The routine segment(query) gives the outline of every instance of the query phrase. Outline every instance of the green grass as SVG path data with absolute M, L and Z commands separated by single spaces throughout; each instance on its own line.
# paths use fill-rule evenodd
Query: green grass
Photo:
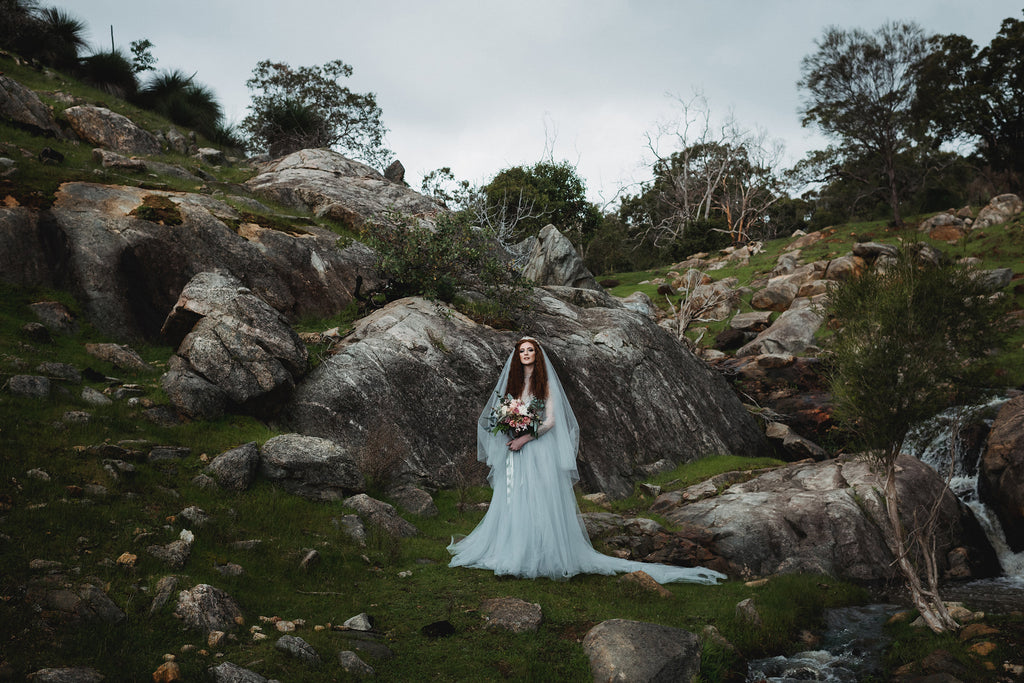
M 0 630 L 4 635 L 4 657 L 19 675 L 47 666 L 89 665 L 127 680 L 148 680 L 166 653 L 175 653 L 186 679 L 201 679 L 206 668 L 226 659 L 281 680 L 337 681 L 336 652 L 350 647 L 343 632 L 312 627 L 339 623 L 363 611 L 374 616 L 395 659 L 372 662 L 382 680 L 466 680 L 527 679 L 589 680 L 589 667 L 579 642 L 591 627 L 609 618 L 637 619 L 696 631 L 712 623 L 747 656 L 790 650 L 798 630 L 816 622 L 824 607 L 866 600 L 860 589 L 819 577 L 780 577 L 757 589 L 733 581 L 717 587 L 670 585 L 674 598 L 662 599 L 612 577 L 580 576 L 564 582 L 499 578 L 487 571 L 448 568 L 446 545 L 452 535 L 469 533 L 483 513 L 458 511 L 459 499 L 488 500 L 490 490 L 443 491 L 434 496 L 441 513 L 432 519 L 413 519 L 421 535 L 400 541 L 375 533 L 362 548 L 340 531 L 338 519 L 349 511 L 340 503 L 316 503 L 291 495 L 261 480 L 245 494 L 203 489 L 191 482 L 212 456 L 248 441 L 264 442 L 279 431 L 248 417 L 233 417 L 166 428 L 150 423 L 124 401 L 100 408 L 87 408 L 71 384 L 69 393 L 41 401 L 0 394 L 0 499 L 5 509 L 0 527 Z M 76 311 L 77 303 L 65 293 L 0 288 L 0 370 L 5 378 L 49 359 L 75 363 L 143 385 L 147 399 L 163 401 L 156 373 L 133 375 L 104 366 L 81 350 L 85 342 L 100 340 L 87 324 L 74 336 L 57 336 L 53 345 L 28 345 L 20 335 L 31 301 L 56 297 Z M 25 596 L 25 589 L 38 590 L 43 579 L 28 569 L 33 558 L 62 562 L 72 587 L 87 579 L 103 587 L 128 616 L 125 624 L 44 627 Z M 181 588 L 207 582 L 228 592 L 241 606 L 246 626 L 214 656 L 199 633 L 184 631 L 173 615 L 173 601 L 152 617 L 148 611 L 160 576 L 178 575 Z M 510 595 L 542 605 L 545 620 L 537 634 L 519 635 L 486 632 L 479 608 L 481 599 Z M 184 525 L 177 515 L 192 504 L 205 510 L 212 521 L 197 529 L 190 559 L 183 571 L 171 571 L 146 552 L 146 546 L 173 541 Z M 191 455 L 179 461 L 132 460 L 136 473 L 115 479 L 104 468 L 106 456 L 96 446 L 126 440 L 144 455 L 152 444 L 188 446 Z M 278 634 L 259 617 L 275 617 L 308 622 L 299 632 L 328 662 L 318 671 L 307 670 L 272 648 Z M 688 464 L 651 480 L 674 488 L 722 471 L 770 464 L 730 456 Z M 735 655 L 706 646 L 703 681 L 721 680 L 742 665 Z M 735 619 L 735 603 L 753 596 L 767 623 L 764 631 L 754 632 Z M 435 641 L 419 633 L 423 625 L 449 619 L 458 633 Z M 93 417 L 87 424 L 63 424 L 61 418 L 68 409 L 88 409 Z M 164 362 L 172 350 L 150 345 L 138 349 L 148 361 Z M 305 549 L 318 550 L 321 561 L 306 572 L 298 568 Z M 222 576 L 217 567 L 231 561 L 244 567 L 241 577 Z M 95 499 L 78 491 L 92 483 L 107 487 L 109 495 Z M 134 568 L 118 567 L 113 561 L 126 551 L 139 556 Z M 235 550 L 233 541 L 261 539 L 255 550 Z M 307 322 L 314 330 L 346 322 L 344 318 Z M 247 628 L 260 625 L 270 638 L 253 642 Z M 25 474 L 35 467 L 49 473 L 49 482 Z

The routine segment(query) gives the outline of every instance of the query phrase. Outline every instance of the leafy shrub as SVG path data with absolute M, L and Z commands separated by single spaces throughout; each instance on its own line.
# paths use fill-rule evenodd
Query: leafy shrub
M 402 215 L 392 215 L 388 221 L 364 226 L 363 237 L 377 252 L 378 267 L 388 282 L 385 295 L 388 300 L 417 295 L 456 304 L 466 314 L 479 321 L 505 326 L 513 325 L 518 312 L 526 306 L 528 284 L 514 268 L 510 260 L 503 259 L 495 235 L 474 226 L 463 216 L 440 215 L 435 228 Z

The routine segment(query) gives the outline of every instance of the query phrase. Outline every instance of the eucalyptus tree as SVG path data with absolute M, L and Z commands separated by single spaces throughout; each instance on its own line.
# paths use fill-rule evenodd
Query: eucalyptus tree
M 929 43 L 929 53 L 918 70 L 916 99 L 914 109 L 916 117 L 924 123 L 939 142 L 967 142 L 994 172 L 1024 173 L 1024 110 L 1020 104 L 1024 99 L 1024 21 L 1010 17 L 1003 20 L 999 32 L 987 46 L 979 47 L 966 36 L 954 34 L 933 37 Z
M 917 68 L 928 52 L 928 35 L 915 23 L 890 22 L 883 25 L 872 34 L 860 29 L 846 30 L 831 26 L 816 43 L 816 51 L 802 59 L 799 86 L 805 93 L 801 108 L 803 126 L 814 125 L 838 143 L 833 149 L 840 159 L 851 159 L 872 165 L 875 171 L 859 179 L 873 191 L 881 192 L 890 208 L 894 224 L 902 226 L 900 178 L 903 160 L 919 141 L 913 109 L 918 82 Z

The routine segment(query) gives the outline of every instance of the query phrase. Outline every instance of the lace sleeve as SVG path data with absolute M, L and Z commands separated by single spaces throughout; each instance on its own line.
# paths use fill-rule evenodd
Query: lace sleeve
M 545 403 L 544 417 L 537 433 L 537 438 L 543 435 L 551 429 L 555 424 L 556 405 L 552 402 L 555 400 L 549 395 Z

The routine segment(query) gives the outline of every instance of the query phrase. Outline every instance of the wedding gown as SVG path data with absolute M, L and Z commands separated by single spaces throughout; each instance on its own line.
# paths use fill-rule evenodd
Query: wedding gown
M 544 359 L 549 385 L 549 394 L 539 435 L 515 453 L 507 448 L 508 436 L 489 433 L 491 410 L 504 392 L 512 358 L 507 361 L 493 393 L 478 421 L 478 457 L 490 466 L 489 481 L 493 489 L 490 505 L 483 519 L 471 533 L 447 546 L 453 556 L 449 565 L 492 570 L 495 574 L 531 578 L 567 579 L 577 574 L 613 574 L 642 570 L 660 583 L 681 582 L 713 584 L 727 576 L 702 567 L 689 568 L 634 561 L 604 555 L 594 550 L 580 516 L 573 488 L 578 478 L 575 461 L 578 444 L 578 425 L 546 353 Z

